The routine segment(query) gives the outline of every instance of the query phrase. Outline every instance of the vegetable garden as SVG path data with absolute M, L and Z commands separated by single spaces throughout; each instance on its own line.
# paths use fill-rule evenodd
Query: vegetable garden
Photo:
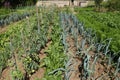
M 97 31 L 91 28 L 88 28 L 84 27 L 83 22 L 78 20 L 76 16 L 72 13 L 70 8 L 69 7 L 59 8 L 55 6 L 49 6 L 49 8 L 44 6 L 41 6 L 32 8 L 29 13 L 35 13 L 31 15 L 25 15 L 25 18 L 15 24 L 13 23 L 7 26 L 8 30 L 5 32 L 0 34 L 0 74 L 0 80 L 119 80 L 120 78 L 120 57 L 115 55 L 112 50 L 111 43 L 113 41 L 111 37 L 110 36 L 106 38 L 98 37 L 98 35 Z M 116 30 L 117 28 L 119 31 L 119 24 L 117 24 L 116 20 L 113 20 L 114 25 L 112 25 L 112 28 Z M 104 25 L 108 25 L 110 23 L 103 23 Z M 88 15 L 87 11 L 85 15 Z M 100 21 L 101 21 L 100 19 L 96 19 Z M 114 62 L 115 57 L 116 61 Z M 117 47 L 119 46 L 113 45 Z M 80 18 L 82 17 L 77 16 Z M 89 16 L 92 17 L 94 16 Z M 106 22 L 108 21 L 107 19 Z

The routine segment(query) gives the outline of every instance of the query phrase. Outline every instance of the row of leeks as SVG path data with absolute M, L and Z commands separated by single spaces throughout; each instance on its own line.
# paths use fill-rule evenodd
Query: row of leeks
M 113 55 L 109 48 L 111 40 L 113 39 L 110 38 L 103 41 L 99 42 L 98 38 L 96 36 L 95 32 L 91 29 L 90 28 L 86 29 L 85 29 L 84 25 L 80 22 L 78 20 L 75 16 L 71 14 L 63 13 L 61 11 L 60 16 L 60 24 L 63 31 L 62 34 L 62 42 L 64 46 L 65 54 L 66 52 L 67 54 L 69 45 L 66 40 L 69 35 L 73 37 L 74 41 L 74 45 L 77 49 L 75 54 L 77 54 L 75 55 L 80 57 L 78 58 L 82 58 L 82 64 L 80 64 L 79 68 L 81 72 L 80 72 L 81 74 L 80 79 L 98 79 L 93 76 L 92 76 L 95 72 L 95 68 L 96 64 L 98 61 L 99 60 L 100 60 L 102 56 L 106 57 L 104 58 L 106 63 L 108 67 L 110 66 L 115 67 L 115 72 L 110 72 L 114 75 L 111 76 L 115 78 L 115 80 L 119 80 L 119 76 L 118 76 L 120 69 L 120 57 L 118 58 L 116 59 L 118 59 L 116 63 L 114 63 L 112 62 L 115 57 L 115 55 Z M 69 69 L 67 73 L 69 76 L 66 77 L 65 80 L 70 80 L 70 70 L 71 70 L 73 69 Z M 82 37 L 81 41 L 78 41 L 79 35 Z M 70 57 L 66 63 L 68 63 L 69 63 L 70 66 L 70 59 Z M 93 51 L 94 55 L 90 54 L 90 51 Z M 98 78 L 99 80 L 103 78 L 103 76 L 101 76 Z M 109 71 L 106 72 L 108 72 L 107 74 L 109 77 Z M 87 45 L 87 48 L 84 47 Z M 68 68 L 69 67 L 65 68 L 68 69 Z M 92 63 L 91 61 L 92 59 Z M 67 65 L 69 64 L 67 64 L 65 64 Z
M 2 27 L 10 24 L 11 23 L 16 22 L 25 18 L 26 18 L 27 15 L 28 17 L 34 14 L 32 13 L 34 12 L 25 12 L 21 14 L 19 13 L 14 13 L 4 17 L 5 18 L 0 19 L 0 27 Z

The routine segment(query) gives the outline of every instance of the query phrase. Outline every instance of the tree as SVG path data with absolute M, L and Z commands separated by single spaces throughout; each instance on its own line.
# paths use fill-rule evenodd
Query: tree
M 69 0 L 69 5 L 74 5 L 74 0 Z
M 74 0 L 71 0 L 72 5 L 74 5 Z
M 100 9 L 99 10 L 100 12 L 101 4 L 103 0 L 94 0 L 96 8 Z
M 0 6 L 4 6 L 4 4 L 6 1 L 11 3 L 9 4 L 13 7 L 11 8 L 15 8 L 20 5 L 23 6 L 32 5 L 36 4 L 37 0 L 0 0 Z

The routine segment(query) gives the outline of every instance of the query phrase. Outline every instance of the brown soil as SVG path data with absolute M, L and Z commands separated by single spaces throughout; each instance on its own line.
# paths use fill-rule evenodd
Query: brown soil
M 81 63 L 81 62 L 77 57 L 75 53 L 76 53 L 77 49 L 74 44 L 75 41 L 74 40 L 71 36 L 68 36 L 66 40 L 69 45 L 68 51 L 67 55 L 68 53 L 68 57 L 69 55 L 72 59 L 71 64 L 72 62 L 72 66 L 69 67 L 72 67 L 72 71 L 70 71 L 70 73 L 71 75 L 69 80 L 80 80 L 79 75 L 80 75 L 79 68 L 78 68 Z M 81 37 L 79 36 L 78 40 L 81 41 Z
M 19 70 L 24 74 L 26 73 L 24 69 L 24 65 L 23 64 L 21 59 L 20 61 L 17 54 L 15 54 L 16 64 Z
M 0 78 L 0 80 L 12 80 L 10 73 L 12 69 L 13 68 L 8 67 L 7 68 L 3 70 L 2 75 Z
M 36 73 L 33 74 L 30 78 L 30 80 L 40 79 L 44 77 L 45 69 L 46 68 L 39 68 L 38 72 L 37 70 Z
M 12 80 L 12 75 L 11 74 L 12 70 L 14 70 L 16 68 L 12 66 L 14 65 L 10 66 L 9 66 L 3 70 L 0 80 Z M 10 60 L 12 63 L 12 65 L 15 61 L 16 63 L 18 68 L 25 76 L 25 72 L 24 67 L 21 59 L 20 61 L 17 54 L 16 53 L 14 57 L 16 58 L 11 58 Z M 8 61 L 8 63 L 9 63 L 9 62 Z
M 2 27 L 4 28 L 0 28 L 0 34 L 6 31 L 7 29 L 7 27 Z

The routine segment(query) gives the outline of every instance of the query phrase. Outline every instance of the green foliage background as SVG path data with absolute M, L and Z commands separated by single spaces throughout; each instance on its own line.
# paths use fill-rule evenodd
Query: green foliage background
M 119 10 L 120 12 L 120 0 L 108 0 L 107 6 L 109 9 L 110 10 Z
M 11 3 L 9 4 L 13 7 L 11 8 L 16 8 L 18 6 L 25 6 L 32 5 L 36 4 L 37 0 L 0 0 L 0 6 L 4 6 L 4 3 L 7 1 Z
M 84 23 L 85 27 L 91 28 L 96 31 L 97 35 L 100 39 L 98 40 L 102 41 L 106 39 L 107 38 L 112 38 L 111 47 L 110 45 L 111 50 L 117 52 L 119 51 L 120 43 L 120 35 L 119 37 L 120 31 L 120 23 L 119 25 L 120 21 L 120 13 L 118 12 L 113 12 L 115 13 L 111 12 L 105 12 L 107 13 L 100 12 L 96 12 L 95 13 L 94 8 L 76 8 L 75 11 L 78 11 L 77 17 L 78 17 L 80 21 Z

